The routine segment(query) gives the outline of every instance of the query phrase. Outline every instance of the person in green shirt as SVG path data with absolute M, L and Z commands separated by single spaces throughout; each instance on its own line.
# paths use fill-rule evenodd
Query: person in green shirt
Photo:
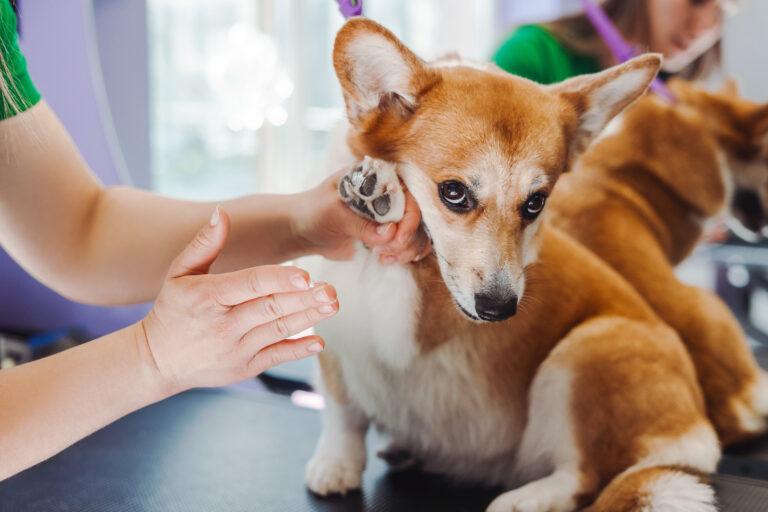
M 625 38 L 636 47 L 646 51 L 659 52 L 665 56 L 664 72 L 692 79 L 705 78 L 720 65 L 720 39 L 725 11 L 733 9 L 733 0 L 606 0 L 600 4 Z M 585 15 L 581 13 L 541 24 L 520 26 L 502 43 L 493 56 L 494 62 L 505 71 L 545 84 L 556 83 L 577 75 L 600 71 L 616 63 L 607 48 Z
M 65 130 L 30 79 L 16 33 L 17 18 L 8 0 L 0 0 L 0 223 L 0 245 L 35 278 L 65 296 L 91 304 L 135 303 L 155 299 L 154 307 L 145 319 L 124 329 L 44 359 L 0 371 L 0 481 L 56 453 L 90 433 L 135 410 L 191 387 L 223 385 L 253 376 L 277 364 L 313 355 L 323 349 L 323 340 L 316 336 L 288 339 L 336 313 L 339 306 L 333 286 L 324 283 L 312 284 L 307 271 L 275 264 L 305 254 L 319 254 L 338 259 L 350 258 L 357 239 L 377 248 L 384 262 L 405 262 L 420 258 L 431 248 L 420 226 L 420 214 L 412 198 L 408 198 L 405 217 L 397 224 L 376 225 L 354 214 L 338 199 L 335 175 L 311 191 L 290 195 L 257 195 L 221 202 L 222 210 L 213 204 L 174 200 L 127 187 L 105 188 L 90 171 Z

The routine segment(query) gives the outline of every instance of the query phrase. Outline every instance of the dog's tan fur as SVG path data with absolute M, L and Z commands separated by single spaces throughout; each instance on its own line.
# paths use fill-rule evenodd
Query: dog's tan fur
M 418 202 L 437 253 L 408 269 L 380 267 L 365 253 L 327 278 L 337 285 L 342 302 L 350 296 L 339 316 L 319 329 L 329 343 L 320 360 L 328 407 L 318 448 L 307 469 L 308 486 L 318 494 L 345 492 L 360 486 L 367 421 L 392 436 L 397 447 L 410 451 L 428 469 L 473 482 L 523 487 L 504 493 L 490 505 L 489 511 L 570 511 L 594 502 L 593 511 L 645 511 L 662 489 L 697 511 L 712 511 L 711 490 L 690 474 L 713 471 L 720 452 L 689 355 L 677 336 L 618 273 L 559 229 L 541 220 L 524 221 L 519 208 L 532 191 L 548 192 L 604 124 L 643 92 L 660 64 L 652 55 L 596 76 L 586 77 L 548 88 L 501 72 L 460 65 L 425 65 L 385 29 L 365 19 L 348 22 L 337 37 L 333 60 L 344 92 L 350 124 L 348 145 L 355 160 L 367 155 L 396 162 L 402 178 Z M 472 294 L 490 285 L 494 275 L 521 297 L 518 314 L 502 322 L 483 323 L 467 318 L 474 310 Z M 448 179 L 472 183 L 480 206 L 464 215 L 447 210 L 437 195 L 437 184 Z
M 618 129 L 598 142 L 582 158 L 574 171 L 559 183 L 550 205 L 553 222 L 575 237 L 621 273 L 638 290 L 660 316 L 678 332 L 692 356 L 706 400 L 709 417 L 726 445 L 765 432 L 765 417 L 768 412 L 768 384 L 753 357 L 740 326 L 724 303 L 710 291 L 682 283 L 674 274 L 673 266 L 689 254 L 701 236 L 705 221 L 729 208 L 734 186 L 752 189 L 768 205 L 768 106 L 754 104 L 739 98 L 732 87 L 719 94 L 708 93 L 680 80 L 672 85 L 679 101 L 671 105 L 649 95 L 624 114 Z

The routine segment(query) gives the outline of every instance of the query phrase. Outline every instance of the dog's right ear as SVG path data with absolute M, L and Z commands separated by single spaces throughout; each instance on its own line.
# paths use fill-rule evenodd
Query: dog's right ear
M 346 23 L 337 34 L 333 52 L 334 67 L 342 88 L 349 120 L 355 126 L 360 127 L 371 114 L 375 115 L 394 109 L 395 114 L 407 118 L 416 108 L 419 94 L 434 80 L 434 72 L 430 71 L 425 63 L 412 52 L 388 30 L 367 18 L 353 18 Z
M 571 140 L 568 160 L 573 161 L 578 154 L 582 153 L 610 121 L 632 103 L 645 93 L 661 66 L 661 56 L 657 54 L 646 54 L 598 73 L 576 77 L 549 87 L 565 100 L 571 119 L 575 113 L 575 122 L 568 123 Z

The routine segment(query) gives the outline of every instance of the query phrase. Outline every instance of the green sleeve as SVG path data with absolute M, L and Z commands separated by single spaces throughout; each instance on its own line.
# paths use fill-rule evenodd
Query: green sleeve
M 524 25 L 515 30 L 507 40 L 503 42 L 493 57 L 494 62 L 501 68 L 509 72 L 543 84 L 556 83 L 577 75 L 596 72 L 600 70 L 600 66 L 597 60 L 591 56 L 579 55 L 568 49 L 543 27 L 536 25 Z
M 541 83 L 551 83 L 548 71 L 548 61 L 547 50 L 548 42 L 542 30 L 535 26 L 529 25 L 520 27 L 507 39 L 501 45 L 493 56 L 493 61 L 501 68 L 513 74 Z
M 28 109 L 39 101 L 41 96 L 35 87 L 27 71 L 26 60 L 20 49 L 17 31 L 17 19 L 9 0 L 0 0 L 0 52 L 2 56 L 2 62 L 0 62 L 0 73 L 7 87 L 7 93 L 12 97 L 13 103 L 8 101 L 5 94 L 0 94 L 0 119 L 6 119 Z

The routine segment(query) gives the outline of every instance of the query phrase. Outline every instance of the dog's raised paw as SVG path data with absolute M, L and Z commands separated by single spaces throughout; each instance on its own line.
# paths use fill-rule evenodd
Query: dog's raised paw
M 362 162 L 355 165 L 339 182 L 339 192 L 342 200 L 356 212 L 379 223 L 397 222 L 402 218 L 405 210 L 405 195 L 396 172 L 396 164 L 366 156 Z
M 340 458 L 326 457 L 313 457 L 307 465 L 305 478 L 307 487 L 315 494 L 322 496 L 327 496 L 337 494 L 343 495 L 361 488 L 362 470 L 359 465 Z

